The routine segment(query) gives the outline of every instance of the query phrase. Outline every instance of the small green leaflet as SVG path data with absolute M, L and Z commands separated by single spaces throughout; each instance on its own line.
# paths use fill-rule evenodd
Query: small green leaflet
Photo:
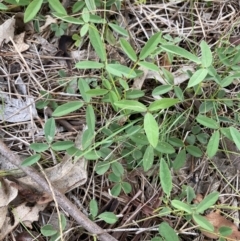
M 167 98 L 163 98 L 159 100 L 157 100 L 155 101 L 150 104 L 148 108 L 149 111 L 156 111 L 161 109 L 165 109 L 170 107 L 174 105 L 180 101 L 177 99 Z
M 136 75 L 135 71 L 123 65 L 119 64 L 107 64 L 106 69 L 110 74 L 120 77 L 133 78 L 137 77 L 136 76 Z
M 90 96 L 85 93 L 89 90 L 90 90 L 89 84 L 87 83 L 86 79 L 79 78 L 78 83 L 78 88 L 84 101 L 86 102 L 90 102 L 91 98 Z
M 96 7 L 95 0 L 86 0 L 88 1 L 84 1 L 87 7 L 90 11 L 95 11 L 96 9 Z
M 200 45 L 202 54 L 202 58 L 201 60 L 202 62 L 202 66 L 206 68 L 210 67 L 212 63 L 212 53 L 208 44 L 204 41 L 202 41 Z
M 209 141 L 207 147 L 207 153 L 210 158 L 211 158 L 217 153 L 219 144 L 220 137 L 219 130 L 218 130 L 214 132 Z
M 97 54 L 103 63 L 106 59 L 106 52 L 104 44 L 102 41 L 98 31 L 95 25 L 91 24 L 90 26 L 89 24 L 89 38 L 92 45 Z
M 150 145 L 146 148 L 143 158 L 143 165 L 144 171 L 147 171 L 152 167 L 154 159 L 154 150 L 152 146 Z
M 142 49 L 139 56 L 140 60 L 142 60 L 148 57 L 156 48 L 160 41 L 161 32 L 159 32 L 157 33 L 150 37 L 150 38 Z
M 54 112 L 53 111 L 52 116 L 58 117 L 61 116 L 66 115 L 72 112 L 77 110 L 83 106 L 85 104 L 81 101 L 71 101 L 73 102 L 69 102 L 62 105 L 56 108 Z
M 219 127 L 219 123 L 213 119 L 210 118 L 200 114 L 196 117 L 197 122 L 206 127 L 213 129 L 218 129 Z
M 67 15 L 54 12 L 55 13 L 52 13 L 54 16 L 66 22 L 80 25 L 83 25 L 84 23 L 81 19 L 75 18 Z
M 160 163 L 160 180 L 162 188 L 165 194 L 169 197 L 172 189 L 172 179 L 171 172 L 169 168 L 167 163 L 166 162 L 163 158 L 161 158 Z
M 96 217 L 98 213 L 98 205 L 96 200 L 94 199 L 93 198 L 90 202 L 90 212 L 93 217 Z
M 124 29 L 118 25 L 111 23 L 107 24 L 116 32 L 123 36 L 128 37 L 129 35 L 127 31 L 127 30 Z
M 52 225 L 48 224 L 46 226 L 45 224 L 42 228 L 41 226 L 41 232 L 44 236 L 49 237 L 47 236 L 52 236 L 58 232 L 58 231 L 54 229 Z
M 199 58 L 188 51 L 178 46 L 172 45 L 162 45 L 161 48 L 167 52 L 175 54 L 181 56 L 198 64 L 202 63 L 201 62 L 201 60 Z
M 179 210 L 184 211 L 189 214 L 190 214 L 194 211 L 191 209 L 191 205 L 188 204 L 178 200 L 173 200 L 171 203 L 173 207 Z
M 211 232 L 215 231 L 214 230 L 214 228 L 212 224 L 204 217 L 198 214 L 193 214 L 193 220 L 202 228 Z
M 53 141 L 55 135 L 56 127 L 55 121 L 54 118 L 49 118 L 46 122 L 44 126 L 44 131 L 45 137 L 47 142 L 50 143 Z
M 106 95 L 109 91 L 105 89 L 91 89 L 87 91 L 86 94 L 92 97 L 97 96 Z
M 115 105 L 120 108 L 122 109 L 126 109 L 131 110 L 138 112 L 145 112 L 147 110 L 146 106 L 139 102 L 134 100 L 122 100 L 117 102 L 116 101 Z
M 156 65 L 152 63 L 144 61 L 142 61 L 138 62 L 139 65 L 147 69 L 157 72 L 159 72 L 159 67 Z
M 67 15 L 67 13 L 65 9 L 62 4 L 61 4 L 59 0 L 48 0 L 49 3 L 52 8 L 58 13 Z
M 102 214 L 98 215 L 98 219 L 99 218 L 103 220 L 107 223 L 110 224 L 114 224 L 118 219 L 114 213 L 110 212 L 103 212 L 105 213 L 100 213 Z
M 94 110 L 92 105 L 88 105 L 87 107 L 86 114 L 86 121 L 88 128 L 91 132 L 92 133 L 94 133 L 95 129 L 96 118 L 95 115 Z
M 159 128 L 158 124 L 152 114 L 148 112 L 148 113 L 145 114 L 144 119 L 144 130 L 148 139 L 149 143 L 155 148 L 157 146 L 159 138 Z
M 33 0 L 27 7 L 26 11 L 25 9 L 24 18 L 24 23 L 26 23 L 32 20 L 36 15 L 40 9 L 42 5 L 43 1 L 44 0 Z
M 47 150 L 48 149 L 48 145 L 44 143 L 32 143 L 30 146 L 31 149 L 37 152 L 43 152 Z
M 120 38 L 120 44 L 123 50 L 132 61 L 135 62 L 137 61 L 137 56 L 135 52 L 132 47 L 126 39 L 122 38 Z
M 219 197 L 219 193 L 217 192 L 213 192 L 208 195 L 197 205 L 196 210 L 197 213 L 202 213 L 213 205 L 215 204 Z
M 40 154 L 37 154 L 33 155 L 25 159 L 21 164 L 21 166 L 30 166 L 34 164 L 40 160 L 41 156 Z
M 159 234 L 165 239 L 163 240 L 170 241 L 179 241 L 179 239 L 177 235 L 175 230 L 166 222 L 162 222 L 159 226 Z
M 72 141 L 59 141 L 54 143 L 51 145 L 51 148 L 56 151 L 61 151 L 66 150 L 75 145 L 74 144 Z
M 9 8 L 7 6 L 1 3 L 0 4 L 0 9 L 3 10 L 7 10 Z
M 230 127 L 230 132 L 233 140 L 239 150 L 240 150 L 240 135 L 239 131 L 235 128 L 234 127 Z
M 188 86 L 187 87 L 189 88 L 194 86 L 200 83 L 204 80 L 208 73 L 208 70 L 206 69 L 200 69 L 196 71 L 191 77 L 188 83 Z
M 100 69 L 104 67 L 104 64 L 103 63 L 99 63 L 94 61 L 81 61 L 75 64 L 75 66 L 76 68 L 81 69 Z

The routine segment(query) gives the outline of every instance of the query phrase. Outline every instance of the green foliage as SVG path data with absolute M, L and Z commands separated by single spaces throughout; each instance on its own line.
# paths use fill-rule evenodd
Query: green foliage
M 94 163 L 94 170 L 99 175 L 105 175 L 111 185 L 110 189 L 112 196 L 118 196 L 122 193 L 129 194 L 133 189 L 128 177 L 129 172 L 139 167 L 150 174 L 152 170 L 158 170 L 158 176 L 154 178 L 159 180 L 163 193 L 162 202 L 167 204 L 167 212 L 159 211 L 159 216 L 170 215 L 179 215 L 188 221 L 192 220 L 202 229 L 213 231 L 212 225 L 202 216 L 203 212 L 212 207 L 220 195 L 216 192 L 211 193 L 197 205 L 191 203 L 195 196 L 193 188 L 186 186 L 181 187 L 182 193 L 178 198 L 173 191 L 172 176 L 185 165 L 189 155 L 197 158 L 204 157 L 213 158 L 221 148 L 220 140 L 225 137 L 233 141 L 240 150 L 239 115 L 233 111 L 235 116 L 223 116 L 223 109 L 230 110 L 239 108 L 239 96 L 234 100 L 229 99 L 225 88 L 232 85 L 233 81 L 240 78 L 239 70 L 240 50 L 234 47 L 220 47 L 216 50 L 203 40 L 196 49 L 188 50 L 178 45 L 182 38 L 174 38 L 168 34 L 164 35 L 160 32 L 153 33 L 140 49 L 132 45 L 130 32 L 116 22 L 110 22 L 106 15 L 111 7 L 121 9 L 121 0 L 106 1 L 103 5 L 98 1 L 92 0 L 75 2 L 71 9 L 67 11 L 59 0 L 18 0 L 7 0 L 0 4 L 0 9 L 7 10 L 10 3 L 25 6 L 24 21 L 28 22 L 37 18 L 42 9 L 43 4 L 48 4 L 52 15 L 58 19 L 58 24 L 52 24 L 51 29 L 57 37 L 63 35 L 70 24 L 77 24 L 80 30 L 72 36 L 76 46 L 82 46 L 85 40 L 95 52 L 99 60 L 86 60 L 76 63 L 75 67 L 81 72 L 86 71 L 86 75 L 73 81 L 78 86 L 79 96 L 75 101 L 63 102 L 53 101 L 53 95 L 45 91 L 40 91 L 40 97 L 36 105 L 39 110 L 49 106 L 53 108 L 52 118 L 48 119 L 44 126 L 45 143 L 32 143 L 30 147 L 34 154 L 23 161 L 22 166 L 29 166 L 41 160 L 42 153 L 50 150 L 54 152 L 65 151 L 75 159 L 82 157 Z M 73 142 L 68 140 L 60 141 L 55 140 L 56 125 L 55 118 L 65 116 L 73 112 L 84 111 L 87 128 L 83 131 L 81 149 L 76 148 Z M 170 68 L 159 67 L 157 60 L 163 56 L 167 56 L 169 63 L 173 65 L 179 61 L 181 65 L 187 61 L 196 70 L 187 72 L 189 79 L 187 83 L 181 84 L 176 84 L 176 77 Z M 166 84 L 154 86 L 151 90 L 150 99 L 145 90 L 136 89 L 132 88 L 132 82 L 146 73 L 142 69 L 153 71 L 163 78 Z M 92 219 L 100 219 L 110 224 L 116 223 L 118 219 L 115 214 L 106 212 L 98 215 L 98 204 L 95 199 L 90 202 L 89 208 Z M 159 234 L 151 240 L 179 240 L 177 232 L 164 221 L 159 226 Z M 126 62 L 111 59 L 108 55 L 108 45 L 115 47 L 124 55 Z M 41 230 L 42 234 L 55 238 L 59 236 L 59 231 L 46 224 Z M 232 231 L 227 228 L 222 228 L 220 232 L 223 236 Z M 103 113 L 102 109 L 108 109 L 111 113 Z M 101 6 L 101 14 L 97 13 Z M 61 77 L 68 77 L 62 73 Z M 206 91 L 206 86 L 211 88 Z

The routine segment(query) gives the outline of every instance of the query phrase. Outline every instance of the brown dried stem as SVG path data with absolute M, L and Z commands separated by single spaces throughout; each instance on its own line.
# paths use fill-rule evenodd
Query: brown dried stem
M 69 201 L 69 199 L 56 188 L 54 186 L 54 193 L 57 201 L 60 206 L 76 220 L 78 224 L 79 224 L 89 232 L 98 236 L 99 240 L 106 241 L 117 241 L 117 239 L 116 239 L 107 233 L 101 228 L 93 222 L 86 217 L 74 204 Z M 36 182 L 44 189 L 44 191 L 51 194 L 52 193 L 50 188 L 47 182 L 41 174 L 32 167 L 27 167 L 21 166 L 21 161 L 18 155 L 13 154 L 9 148 L 0 140 L 0 153 L 8 159 L 11 163 L 15 165 L 22 170 Z

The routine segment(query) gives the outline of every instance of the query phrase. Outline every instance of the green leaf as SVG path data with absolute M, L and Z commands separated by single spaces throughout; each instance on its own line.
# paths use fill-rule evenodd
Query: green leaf
M 59 0 L 48 0 L 48 2 L 53 9 L 58 13 L 65 15 L 67 15 L 67 13 L 65 9 L 62 4 L 61 4 Z
M 123 191 L 127 194 L 129 194 L 132 190 L 132 186 L 127 182 L 122 182 L 121 184 Z
M 41 156 L 40 154 L 37 154 L 33 155 L 25 159 L 21 164 L 21 166 L 30 166 L 34 164 L 40 160 Z
M 239 150 L 240 150 L 240 135 L 239 131 L 235 128 L 234 127 L 230 127 L 230 132 L 233 140 Z
M 110 74 L 120 77 L 133 78 L 137 77 L 136 76 L 136 75 L 135 71 L 123 65 L 119 64 L 107 64 L 106 69 Z
M 135 89 L 129 89 L 131 90 L 127 90 L 126 93 L 126 99 L 136 99 L 144 96 L 144 91 Z
M 162 188 L 165 194 L 169 197 L 172 189 L 172 179 L 171 172 L 169 168 L 167 163 L 166 162 L 163 158 L 161 158 L 160 163 L 160 180 Z
M 90 146 L 93 141 L 94 137 L 95 137 L 93 132 L 89 129 L 87 129 L 83 132 L 82 139 L 82 143 L 81 141 L 82 145 L 82 149 L 85 150 Z
M 70 141 L 59 141 L 54 143 L 51 145 L 51 148 L 56 151 L 61 151 L 66 150 L 73 146 L 74 146 L 74 142 Z
M 60 213 L 60 223 L 63 231 L 66 227 L 66 225 L 67 223 L 65 215 L 62 213 Z
M 167 142 L 159 141 L 155 149 L 159 152 L 162 153 L 171 154 L 175 153 L 175 149 L 168 143 Z
M 98 162 L 96 165 L 95 170 L 98 175 L 102 175 L 107 172 L 110 167 L 110 163 L 106 161 L 102 162 Z
M 191 145 L 190 145 L 186 147 L 187 152 L 193 156 L 196 157 L 201 157 L 202 156 L 202 152 L 198 147 Z
M 197 122 L 206 127 L 213 129 L 218 129 L 219 127 L 219 123 L 212 119 L 203 115 L 199 114 L 196 118 Z
M 186 157 L 186 153 L 184 149 L 180 151 L 177 155 L 173 163 L 173 168 L 174 170 L 178 170 L 184 166 L 186 162 L 187 158 Z
M 137 61 L 137 56 L 134 50 L 128 41 L 123 38 L 120 38 L 120 44 L 123 50 L 132 61 L 135 62 Z
M 160 95 L 167 93 L 171 90 L 172 90 L 173 87 L 170 85 L 163 85 L 156 87 L 152 92 L 152 94 L 153 96 Z
M 208 73 L 208 70 L 206 69 L 200 69 L 198 70 L 192 75 L 190 79 L 187 87 L 189 88 L 194 86 L 200 83 L 204 80 Z
M 159 100 L 157 100 L 155 101 L 150 104 L 148 108 L 149 111 L 156 111 L 161 109 L 165 109 L 170 107 L 174 105 L 180 101 L 177 99 L 167 98 L 163 98 Z
M 36 15 L 40 9 L 43 2 L 43 0 L 33 0 L 27 7 L 24 14 L 24 23 L 26 23 L 32 20 Z
M 90 18 L 90 14 L 88 9 L 86 8 L 85 7 L 82 11 L 82 17 L 84 22 L 87 23 L 89 22 Z
M 166 222 L 162 222 L 159 226 L 159 234 L 167 241 L 179 241 L 179 239 L 177 235 L 175 230 Z
M 202 213 L 213 205 L 215 204 L 219 197 L 219 192 L 213 192 L 208 195 L 197 205 L 196 210 L 197 213 Z
M 186 191 L 187 198 L 187 202 L 190 203 L 191 203 L 194 198 L 196 198 L 195 192 L 193 188 L 191 186 L 187 186 L 185 191 Z
M 109 224 L 115 224 L 113 223 L 117 222 L 118 218 L 117 217 L 114 213 L 110 212 L 105 212 L 103 213 L 99 215 L 98 214 L 98 218 L 104 221 Z
M 147 69 L 157 72 L 159 72 L 159 67 L 156 65 L 152 63 L 144 61 L 140 61 L 142 62 L 138 62 L 139 65 Z
M 48 143 L 51 143 L 53 140 L 55 135 L 56 127 L 55 121 L 54 118 L 49 118 L 46 122 L 44 126 L 44 129 L 45 137 Z
M 68 15 L 54 12 L 55 13 L 52 13 L 54 16 L 66 22 L 75 24 L 79 25 L 83 25 L 85 23 L 80 19 L 69 16 Z
M 116 197 L 120 195 L 119 194 L 121 193 L 121 187 L 122 189 L 121 183 L 116 183 L 118 184 L 115 184 L 111 190 L 111 194 Z
M 66 103 L 56 108 L 54 112 L 53 111 L 52 116 L 58 117 L 61 116 L 66 115 L 72 112 L 77 110 L 83 106 L 85 104 L 81 101 L 73 101 Z
M 219 132 L 218 130 L 214 132 L 209 141 L 207 147 L 207 153 L 210 158 L 211 158 L 217 153 L 219 144 L 220 136 Z
M 7 6 L 2 3 L 0 3 L 0 10 L 7 10 L 9 8 Z
M 90 11 L 95 12 L 96 11 L 96 7 L 95 0 L 86 0 L 88 1 L 84 1 L 87 7 Z
M 143 167 L 145 172 L 149 170 L 152 167 L 154 159 L 154 150 L 152 146 L 150 145 L 146 148 L 143 158 Z
M 202 63 L 201 62 L 201 60 L 195 55 L 194 55 L 188 51 L 178 46 L 170 45 L 162 45 L 161 48 L 167 52 L 175 54 L 185 58 L 198 64 Z
M 95 150 L 91 150 L 93 151 L 88 151 L 85 155 L 84 153 L 84 158 L 88 160 L 96 160 L 100 158 L 100 157 L 99 153 Z
M 96 200 L 94 199 L 93 198 L 90 202 L 90 209 L 89 207 L 91 215 L 95 218 L 97 216 L 98 212 L 98 205 Z
M 103 63 L 99 63 L 94 61 L 81 61 L 75 64 L 75 66 L 76 68 L 81 69 L 100 69 L 104 67 L 104 64 Z
M 232 228 L 225 226 L 221 226 L 218 230 L 220 234 L 220 235 L 224 236 L 228 236 L 232 234 L 233 231 Z
M 146 106 L 139 102 L 135 100 L 120 100 L 122 101 L 118 101 L 114 104 L 118 107 L 122 109 L 126 109 L 131 110 L 138 112 L 145 112 L 147 110 Z
M 202 228 L 208 231 L 212 232 L 214 231 L 214 227 L 213 226 L 206 218 L 202 216 L 197 214 L 193 214 L 193 220 Z
M 44 236 L 49 237 L 47 236 L 52 236 L 58 232 L 58 231 L 54 229 L 52 225 L 48 224 L 46 226 L 45 224 L 42 228 L 41 226 L 41 232 Z
M 87 107 L 86 114 L 86 122 L 89 130 L 93 133 L 94 133 L 95 129 L 96 118 L 94 113 L 94 109 L 93 109 L 92 105 L 88 105 Z
M 109 92 L 109 90 L 103 89 L 91 89 L 87 91 L 86 94 L 92 97 L 98 96 L 105 95 Z
M 129 35 L 127 31 L 121 27 L 115 24 L 111 23 L 107 24 L 116 32 L 123 36 L 128 37 L 129 37 Z
M 121 163 L 117 162 L 113 162 L 111 165 L 112 170 L 115 175 L 119 177 L 121 177 L 124 173 L 124 169 Z
M 202 60 L 201 58 L 202 64 L 202 66 L 206 68 L 210 67 L 212 63 L 212 53 L 208 44 L 204 41 L 202 41 L 200 45 L 202 54 Z
M 174 91 L 176 95 L 177 98 L 181 101 L 185 100 L 184 99 L 184 96 L 182 90 L 179 86 L 174 86 Z
M 85 93 L 89 90 L 90 90 L 90 88 L 88 84 L 85 79 L 79 78 L 78 83 L 78 88 L 82 97 L 85 102 L 90 102 L 91 98 L 90 96 Z
M 155 119 L 151 113 L 146 113 L 144 117 L 144 130 L 148 139 L 149 143 L 155 148 L 157 146 L 159 138 L 159 128 L 158 124 Z
M 142 49 L 139 56 L 140 60 L 142 60 L 148 57 L 155 49 L 159 43 L 160 41 L 161 32 L 159 32 L 157 33 L 150 37 L 150 38 Z
M 44 143 L 32 143 L 30 146 L 31 149 L 37 152 L 43 152 L 47 150 L 48 149 L 48 145 Z
M 184 211 L 189 214 L 192 214 L 193 212 L 191 208 L 191 205 L 178 200 L 172 200 L 171 205 L 175 208 L 181 211 Z
M 95 25 L 91 24 L 89 27 L 89 38 L 92 45 L 97 54 L 101 60 L 102 61 L 104 62 L 106 59 L 106 52 L 104 44 L 102 41 L 98 31 Z

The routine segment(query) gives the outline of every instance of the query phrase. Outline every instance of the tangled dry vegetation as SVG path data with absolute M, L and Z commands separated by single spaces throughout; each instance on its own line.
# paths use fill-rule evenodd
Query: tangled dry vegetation
M 101 236 L 100 240 L 129 240 L 133 241 L 150 240 L 158 235 L 158 225 L 165 220 L 178 234 L 179 240 L 210 240 L 218 237 L 199 230 L 194 223 L 174 213 L 163 215 L 158 214 L 162 209 L 171 205 L 165 200 L 159 177 L 159 166 L 157 162 L 149 171 L 144 172 L 141 164 L 129 169 L 128 160 L 121 158 L 121 145 L 114 144 L 109 147 L 124 167 L 124 180 L 132 186 L 131 192 L 127 194 L 122 191 L 118 197 L 113 198 L 108 191 L 114 186 L 107 171 L 103 176 L 95 173 L 97 161 L 87 161 L 82 158 L 73 163 L 69 154 L 64 151 L 58 153 L 47 151 L 42 153 L 44 158 L 35 168 L 46 177 L 48 184 L 38 179 L 32 169 L 26 169 L 31 178 L 23 175 L 10 164 L 12 158 L 21 160 L 33 154 L 28 145 L 35 143 L 41 143 L 46 141 L 43 129 L 46 119 L 50 117 L 55 107 L 67 102 L 81 99 L 78 89 L 78 79 L 87 77 L 94 80 L 91 87 L 101 86 L 101 72 L 75 68 L 75 64 L 81 60 L 98 60 L 86 34 L 77 48 L 73 43 L 72 39 L 56 37 L 49 25 L 60 21 L 51 16 L 47 7 L 43 6 L 41 13 L 39 32 L 36 32 L 32 22 L 24 24 L 22 14 L 14 12 L 1 12 L 0 39 L 1 43 L 0 60 L 0 94 L 3 101 L 1 106 L 7 110 L 1 116 L 1 130 L 0 155 L 2 187 L 6 187 L 14 197 L 2 210 L 1 240 L 28 240 L 26 230 L 39 240 L 49 240 L 45 237 L 40 237 L 40 228 L 49 222 L 57 229 L 60 212 L 65 215 L 67 224 L 62 236 L 62 240 L 93 240 L 90 223 L 82 227 L 69 210 L 64 209 L 57 193 L 53 198 L 49 194 L 56 186 L 71 201 L 69 208 L 78 208 L 84 215 L 89 215 L 89 204 L 92 199 L 96 199 L 100 213 L 106 211 L 115 213 L 119 218 L 115 224 L 108 224 L 102 221 L 93 222 L 112 236 Z M 199 42 L 204 39 L 211 48 L 215 60 L 214 67 L 222 73 L 228 70 L 217 59 L 217 49 L 221 47 L 236 46 L 240 43 L 239 26 L 240 1 L 208 1 L 177 0 L 173 1 L 148 1 L 144 3 L 123 0 L 120 12 L 114 6 L 105 14 L 99 10 L 99 15 L 127 30 L 130 35 L 130 42 L 136 53 L 140 52 L 146 42 L 154 33 L 161 31 L 166 40 L 179 45 L 192 53 L 199 54 Z M 239 240 L 239 196 L 238 187 L 239 151 L 233 142 L 223 137 L 219 146 L 219 152 L 210 160 L 205 153 L 207 143 L 198 146 L 203 152 L 200 158 L 189 155 L 183 166 L 176 171 L 172 170 L 173 185 L 170 200 L 183 195 L 185 186 L 191 186 L 197 195 L 193 202 L 200 202 L 207 194 L 217 191 L 221 194 L 216 206 L 204 214 L 217 230 L 223 224 L 235 230 L 227 240 Z M 191 91 L 184 92 L 186 101 L 171 111 L 172 115 L 162 128 L 162 135 L 172 132 L 187 145 L 195 138 L 207 138 L 212 135 L 207 128 L 193 132 L 194 121 L 204 100 L 209 99 L 216 91 L 216 85 L 208 81 L 202 87 L 202 93 L 196 97 Z M 85 108 L 81 109 L 63 117 L 56 118 L 57 129 L 55 140 L 73 140 L 80 147 L 81 134 L 86 123 Z M 216 111 L 226 120 L 226 125 L 231 122 L 239 124 L 239 83 L 237 79 L 234 83 L 225 88 L 229 104 L 220 105 Z M 154 63 L 173 73 L 180 89 L 185 90 L 188 77 L 177 72 L 182 69 L 193 70 L 195 66 L 176 56 L 171 63 L 167 55 L 160 53 Z M 96 130 L 101 129 L 111 124 L 118 115 L 110 105 L 101 101 L 97 96 L 93 101 L 96 118 Z M 162 77 L 147 72 L 140 82 L 129 82 L 130 89 L 134 84 L 146 93 L 140 100 L 143 103 L 151 103 L 154 97 L 150 94 L 154 88 L 163 84 Z M 105 46 L 107 50 L 107 59 L 123 63 L 131 68 L 131 63 L 118 44 L 118 37 L 115 33 L 112 37 L 106 36 Z M 12 219 L 12 208 L 27 209 L 20 221 Z M 64 34 L 70 36 L 79 31 L 79 25 L 69 24 Z M 43 98 L 44 93 L 49 93 L 48 108 L 37 108 L 47 100 Z M 171 125 L 179 114 L 183 114 L 181 124 Z M 71 1 L 63 1 L 67 10 L 71 8 Z M 43 187 L 51 183 L 51 190 Z M 134 120 L 140 117 L 132 115 L 130 119 Z M 2 26 L 10 20 L 6 28 Z M 95 138 L 101 140 L 100 135 Z M 171 97 L 170 91 L 167 95 Z M 14 19 L 15 23 L 10 22 Z

